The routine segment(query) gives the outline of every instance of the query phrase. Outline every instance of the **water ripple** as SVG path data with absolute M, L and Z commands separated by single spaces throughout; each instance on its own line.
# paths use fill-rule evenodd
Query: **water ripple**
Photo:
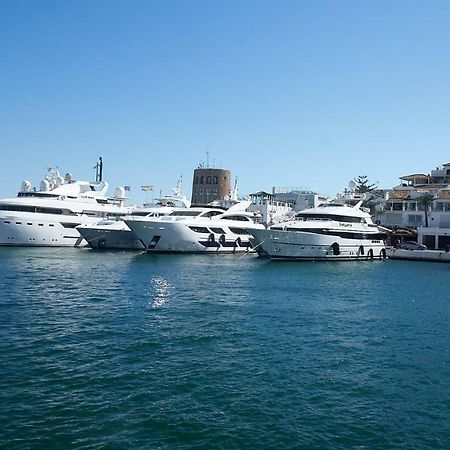
M 273 264 L 257 258 L 172 256 L 45 249 L 0 249 L 1 288 L 0 315 L 0 447 L 11 449 L 58 448 L 89 449 L 120 448 L 243 448 L 293 449 L 300 448 L 446 448 L 450 438 L 450 375 L 448 281 L 449 265 L 390 262 L 327 264 Z

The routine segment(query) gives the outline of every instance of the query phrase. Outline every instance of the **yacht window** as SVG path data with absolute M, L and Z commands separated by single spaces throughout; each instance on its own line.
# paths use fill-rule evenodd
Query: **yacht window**
M 237 215 L 235 216 L 227 216 L 220 218 L 225 220 L 242 221 L 250 221 L 249 217 Z
M 230 231 L 235 234 L 246 235 L 250 234 L 245 230 L 246 229 L 230 227 Z
M 270 229 L 272 230 L 283 231 L 283 228 L 281 227 L 271 227 Z
M 17 225 L 21 225 L 23 223 L 21 222 L 16 222 Z
M 342 222 L 355 223 L 361 223 L 363 220 L 363 218 L 359 217 L 330 214 L 318 214 L 302 213 L 298 213 L 295 217 L 299 219 L 308 220 L 330 220 Z
M 209 233 L 209 231 L 206 227 L 202 227 L 190 226 L 189 228 L 193 231 L 199 233 Z
M 211 184 L 211 176 L 208 176 L 207 179 L 207 184 Z
M 62 209 L 56 208 L 38 207 L 36 207 L 36 212 L 38 213 L 57 214 L 62 214 Z
M 10 221 L 4 221 L 5 224 L 10 224 Z
M 39 226 L 43 226 L 43 224 L 41 223 L 39 224 L 37 225 Z
M 210 227 L 211 231 L 215 232 L 213 233 L 224 234 L 225 232 L 222 228 L 216 227 Z
M 221 211 L 210 211 L 203 214 L 203 217 L 211 217 L 216 216 L 224 213 Z
M 26 224 L 31 226 L 32 224 L 33 223 L 28 223 Z
M 197 216 L 202 212 L 200 211 L 174 211 L 169 215 L 172 216 L 180 216 L 193 217 Z
M 34 206 L 20 205 L 11 205 L 4 204 L 0 205 L 0 210 L 12 211 L 27 212 L 35 212 L 35 208 Z
M 0 204 L 0 210 L 12 211 L 25 212 L 39 213 L 52 214 L 63 214 L 63 210 L 59 208 L 38 207 L 27 205 L 18 205 Z
M 334 236 L 350 239 L 380 239 L 381 235 L 377 234 L 368 234 L 342 230 L 342 231 L 324 229 L 314 228 L 286 228 L 286 231 L 294 231 L 310 233 Z
M 18 192 L 18 197 L 39 197 L 52 198 L 56 198 L 60 196 L 58 194 L 54 194 L 37 192 L 20 192 L 19 194 Z

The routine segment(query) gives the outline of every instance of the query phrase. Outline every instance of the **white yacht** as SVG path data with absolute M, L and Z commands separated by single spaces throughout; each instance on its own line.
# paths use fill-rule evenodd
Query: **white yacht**
M 91 248 L 96 249 L 138 250 L 145 250 L 145 245 L 130 229 L 122 218 L 109 218 L 101 221 L 95 224 L 84 224 L 77 227 L 77 229 Z M 157 198 L 155 204 L 144 204 L 144 206 L 135 206 L 130 208 L 130 217 L 145 217 L 150 219 L 154 219 L 168 215 L 175 210 L 181 208 L 190 208 L 190 201 L 182 193 L 182 178 L 180 177 L 175 188 L 172 188 L 172 193 L 161 198 Z
M 87 243 L 92 249 L 125 250 L 145 250 L 145 247 L 141 240 L 131 231 L 124 221 L 124 217 L 147 217 L 155 218 L 170 214 L 176 208 L 169 207 L 142 208 L 130 210 L 131 213 L 118 218 L 108 218 L 93 224 L 83 224 L 78 226 L 77 230 Z
M 378 228 L 373 222 L 369 213 L 361 207 L 362 202 L 358 202 L 355 206 L 329 203 L 321 205 L 315 208 L 304 210 L 296 214 L 294 218 L 288 221 L 274 225 L 265 230 L 248 229 L 253 236 L 252 245 L 261 256 L 268 256 L 274 260 L 360 260 L 387 257 L 384 242 Z
M 108 183 L 101 180 L 102 164 L 101 158 L 97 167 L 97 182 L 76 181 L 69 172 L 63 178 L 57 169 L 50 168 L 47 174 L 40 184 L 40 189 L 32 189 L 30 181 L 23 181 L 21 190 L 16 197 L 0 199 L 0 245 L 9 246 L 51 246 L 66 247 L 83 246 L 87 244 L 78 231 L 76 227 L 82 224 L 93 224 L 106 217 L 121 216 L 129 212 L 129 208 L 124 206 L 125 193 L 124 188 L 117 188 L 114 198 L 107 197 Z
M 155 218 L 141 217 L 125 218 L 125 222 L 142 242 L 149 253 L 229 253 L 243 252 L 251 248 L 250 239 L 250 230 L 264 229 L 263 225 L 256 222 L 258 218 L 253 214 L 241 210 L 242 205 L 236 205 L 226 211 L 215 208 L 192 208 L 175 210 L 166 217 Z

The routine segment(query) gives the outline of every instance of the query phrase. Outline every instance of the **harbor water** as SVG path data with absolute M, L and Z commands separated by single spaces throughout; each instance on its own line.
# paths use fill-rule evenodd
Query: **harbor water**
M 397 261 L 276 263 L 252 256 L 149 255 L 124 252 L 99 252 L 83 249 L 0 248 L 1 297 L 0 306 L 0 449 L 184 449 L 405 448 L 449 448 L 450 442 L 450 264 Z

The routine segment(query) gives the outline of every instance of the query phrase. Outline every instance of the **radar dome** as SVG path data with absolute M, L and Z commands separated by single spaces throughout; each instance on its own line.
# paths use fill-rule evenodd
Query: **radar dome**
M 27 180 L 22 181 L 21 190 L 23 192 L 27 192 L 31 190 L 31 186 L 32 186 L 31 182 Z
M 352 180 L 350 180 L 348 184 L 348 187 L 352 190 L 354 190 L 356 187 L 356 183 Z
M 125 197 L 125 188 L 120 186 L 115 189 L 115 198 L 120 199 L 124 199 Z
M 43 191 L 48 191 L 50 186 L 50 184 L 48 180 L 45 179 L 41 181 L 40 186 L 40 190 Z
M 62 176 L 57 176 L 55 182 L 56 186 L 58 187 L 64 184 L 64 180 Z
M 66 184 L 67 183 L 71 183 L 73 180 L 73 175 L 70 173 L 66 173 L 64 179 Z

